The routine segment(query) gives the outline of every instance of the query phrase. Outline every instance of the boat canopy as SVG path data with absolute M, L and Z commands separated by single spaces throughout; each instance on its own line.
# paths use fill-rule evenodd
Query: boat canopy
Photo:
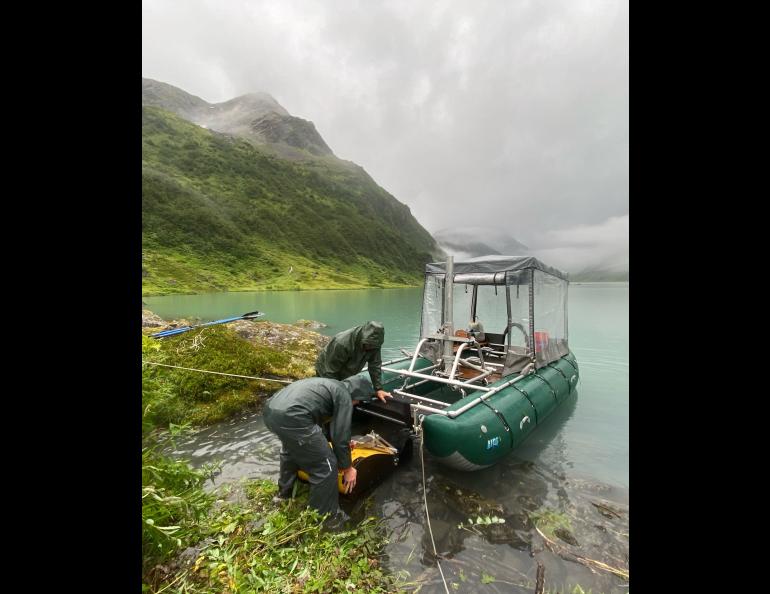
M 505 284 L 505 273 L 530 269 L 536 269 L 566 281 L 568 279 L 566 274 L 552 267 L 546 265 L 536 258 L 529 256 L 513 256 L 489 255 L 454 262 L 455 282 L 468 282 L 468 284 Z M 446 262 L 426 263 L 425 274 L 444 274 L 446 269 Z M 461 281 L 456 278 L 459 274 L 479 275 L 478 278 L 489 282 L 475 282 Z M 495 281 L 491 282 L 494 277 Z
M 485 256 L 453 262 L 454 271 L 452 289 L 451 320 L 445 311 L 446 262 L 430 263 L 426 265 L 421 325 L 421 338 L 432 338 L 443 331 L 447 322 L 455 329 L 470 329 L 471 323 L 480 322 L 493 343 L 500 344 L 509 355 L 536 362 L 536 367 L 541 367 L 568 354 L 567 302 L 568 282 L 566 274 L 530 256 L 496 256 Z

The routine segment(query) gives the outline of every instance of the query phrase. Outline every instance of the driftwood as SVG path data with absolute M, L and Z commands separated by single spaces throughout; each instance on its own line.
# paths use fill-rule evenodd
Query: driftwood
M 537 564 L 537 570 L 536 579 L 535 594 L 543 594 L 544 590 L 544 580 L 545 568 L 543 564 L 538 561 Z
M 535 529 L 545 541 L 548 547 L 551 551 L 568 560 L 573 560 L 586 566 L 593 570 L 595 568 L 612 573 L 624 579 L 629 579 L 629 572 L 624 570 L 610 566 L 602 562 L 577 555 L 569 551 L 550 539 L 536 526 Z M 572 558 L 565 557 L 565 554 Z
M 596 507 L 600 514 L 610 519 L 615 518 L 620 518 L 623 516 L 619 512 L 604 504 L 591 501 L 589 502 L 595 507 Z

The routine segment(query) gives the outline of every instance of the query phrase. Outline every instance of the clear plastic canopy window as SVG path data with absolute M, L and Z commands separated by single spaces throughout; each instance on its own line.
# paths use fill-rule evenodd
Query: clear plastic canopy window
M 568 353 L 567 304 L 568 282 L 538 270 L 534 270 L 534 340 L 538 367 L 556 360 Z
M 506 349 L 522 353 L 526 352 L 530 358 L 534 349 L 536 366 L 540 367 L 558 359 L 568 353 L 567 311 L 567 281 L 538 269 L 525 269 L 475 278 L 469 274 L 455 274 L 455 282 L 453 286 L 453 321 L 455 329 L 468 329 L 473 318 L 473 290 L 476 285 L 476 321 L 481 323 L 486 333 L 505 344 Z M 444 291 L 445 274 L 427 273 L 425 281 L 421 325 L 421 337 L 435 336 L 443 327 Z M 530 321 L 530 288 L 532 292 L 534 317 Z M 482 284 L 492 282 L 497 284 Z

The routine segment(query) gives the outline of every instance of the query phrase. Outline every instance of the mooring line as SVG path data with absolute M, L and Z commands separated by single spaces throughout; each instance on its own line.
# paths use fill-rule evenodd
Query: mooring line
M 264 381 L 268 381 L 289 384 L 293 383 L 295 380 L 286 380 L 242 375 L 227 373 L 184 367 L 153 362 L 143 360 L 141 364 L 146 364 L 192 371 L 240 378 Z
M 449 594 L 449 591 L 445 577 L 442 570 L 433 535 L 430 519 L 427 500 L 425 474 L 423 452 L 423 436 L 422 427 L 420 424 L 420 455 L 422 475 L 423 494 L 427 523 L 427 524 L 436 562 L 447 594 Z

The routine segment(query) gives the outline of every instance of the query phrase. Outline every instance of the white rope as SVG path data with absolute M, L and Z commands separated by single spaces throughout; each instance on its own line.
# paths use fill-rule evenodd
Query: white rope
M 449 591 L 445 577 L 442 570 L 433 535 L 430 520 L 427 501 L 425 475 L 423 453 L 423 435 L 422 428 L 420 425 L 420 456 L 422 475 L 423 495 L 428 529 L 437 565 L 447 594 L 449 594 Z
M 143 360 L 141 364 L 146 364 L 159 366 L 199 372 L 240 378 L 275 382 L 289 384 L 293 383 L 294 380 L 286 380 L 240 375 L 220 372 L 196 369 L 153 362 Z

